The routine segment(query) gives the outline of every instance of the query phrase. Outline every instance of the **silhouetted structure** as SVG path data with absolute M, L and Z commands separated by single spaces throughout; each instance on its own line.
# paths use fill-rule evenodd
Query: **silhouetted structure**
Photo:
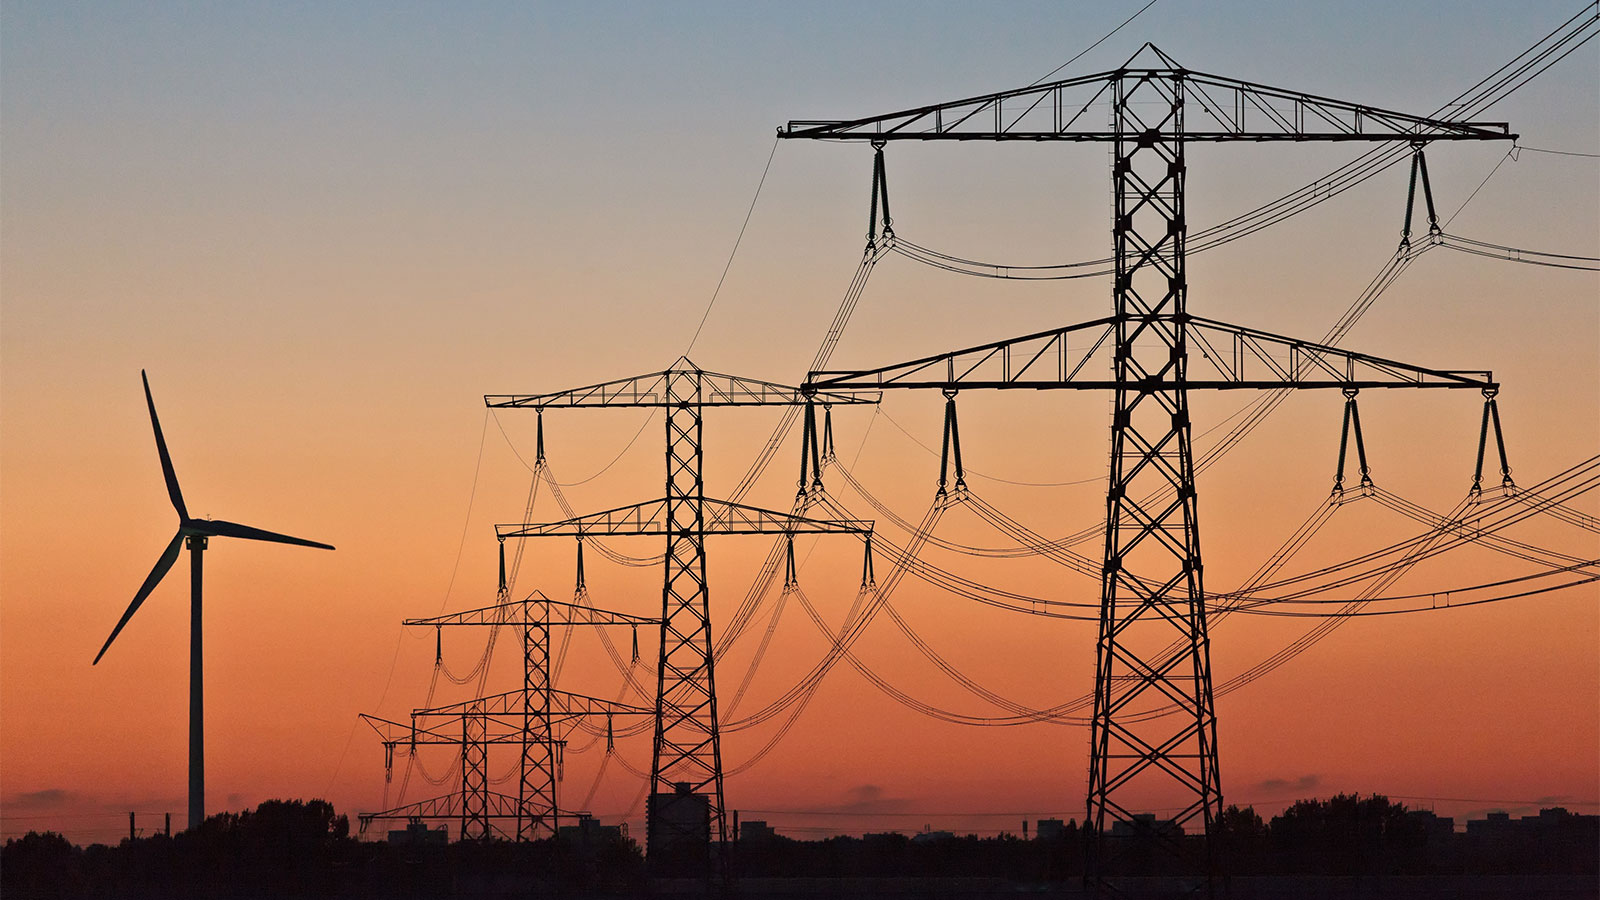
M 1114 71 L 846 121 L 791 121 L 777 131 L 780 138 L 870 142 L 875 148 L 870 249 L 881 199 L 885 240 L 893 240 L 882 151 L 887 141 L 1094 141 L 1112 145 L 1113 314 L 1107 318 L 871 370 L 811 372 L 805 386 L 814 389 L 942 389 L 947 399 L 946 453 L 954 435 L 954 399 L 959 391 L 977 389 L 1105 390 L 1112 392 L 1111 457 L 1086 823 L 1098 839 L 1089 845 L 1095 875 L 1116 872 L 1105 837 L 1116 820 L 1138 821 L 1121 796 L 1147 795 L 1152 780 L 1185 797 L 1172 822 L 1211 832 L 1222 807 L 1188 394 L 1197 389 L 1340 388 L 1351 401 L 1361 388 L 1461 388 L 1481 390 L 1491 399 L 1497 386 L 1489 373 L 1432 370 L 1197 317 L 1187 311 L 1186 145 L 1191 142 L 1282 141 L 1409 142 L 1414 148 L 1413 172 L 1423 172 L 1431 233 L 1439 231 L 1421 153 L 1432 140 L 1513 140 L 1508 127 L 1419 117 L 1187 70 L 1147 43 L 1153 64 L 1136 65 L 1138 55 Z M 1191 342 L 1216 374 L 1190 377 Z M 1113 110 L 1109 129 L 1097 125 L 1088 111 L 1107 99 Z M 1102 345 L 1111 349 L 1109 381 L 1089 360 Z M 1189 843 L 1154 833 L 1177 852 Z
M 190 518 L 187 511 L 158 419 L 146 374 L 141 370 L 142 382 L 169 498 L 179 517 L 178 529 L 93 661 L 96 665 L 124 627 L 176 561 L 181 546 L 186 546 L 190 554 L 191 586 L 188 828 L 197 827 L 204 818 L 203 641 L 202 616 L 203 556 L 209 537 L 228 537 L 313 547 L 333 550 L 332 545 L 293 537 L 221 520 Z
M 407 846 L 445 845 L 449 840 L 448 827 L 430 828 L 425 822 L 415 821 L 410 823 L 403 829 L 387 831 L 387 840 L 390 844 Z
M 711 850 L 712 832 L 711 801 L 707 794 L 694 791 L 690 783 L 679 782 L 672 793 L 652 792 L 647 799 L 646 819 L 647 825 L 647 845 L 652 870 L 663 873 L 691 875 L 701 873 Z
M 550 630 L 552 626 L 637 626 L 656 624 L 655 620 L 553 600 L 536 590 L 520 601 L 509 600 L 502 541 L 497 604 L 436 617 L 404 620 L 406 626 L 433 626 L 436 630 L 436 667 L 442 660 L 442 629 L 448 627 L 517 628 L 522 638 L 523 674 L 521 689 L 442 706 L 413 710 L 410 726 L 369 715 L 362 716 L 377 732 L 385 747 L 386 779 L 392 775 L 395 748 L 402 747 L 414 754 L 418 745 L 443 745 L 460 747 L 461 778 L 459 791 L 360 816 L 362 830 L 379 819 L 458 818 L 462 840 L 485 840 L 495 835 L 495 822 L 511 821 L 509 835 L 522 842 L 555 835 L 563 812 L 558 805 L 558 769 L 566 744 L 563 730 L 586 716 L 606 716 L 608 736 L 613 718 L 649 715 L 649 709 L 554 689 L 550 678 Z M 519 750 L 517 794 L 513 797 L 490 790 L 489 747 L 513 745 Z
M 743 844 L 759 843 L 776 839 L 779 834 L 764 820 L 748 820 L 740 823 L 737 839 Z
M 658 893 L 646 876 L 641 855 L 624 830 L 581 818 L 551 839 L 528 842 L 468 841 L 443 844 L 428 840 L 359 842 L 349 836 L 348 821 L 324 801 L 270 801 L 249 812 L 214 815 L 200 827 L 171 837 L 162 834 L 80 849 L 57 834 L 33 833 L 7 841 L 0 851 L 0 895 L 9 900 L 116 897 L 167 900 L 192 897 L 605 896 L 645 897 Z M 1302 800 L 1267 824 L 1251 810 L 1228 807 L 1218 819 L 1219 850 L 1227 854 L 1236 897 L 1408 898 L 1414 896 L 1589 896 L 1600 879 L 1600 818 L 1555 808 L 1519 818 L 1499 814 L 1463 834 L 1413 825 L 1430 820 L 1380 796 Z M 1066 882 L 1082 874 L 1077 829 L 1068 822 L 1064 841 L 952 835 L 930 843 L 896 833 L 799 841 L 779 835 L 739 843 L 737 861 L 741 896 L 839 896 L 1079 896 Z M 1171 878 L 1133 881 L 1136 895 L 1172 887 Z
M 727 406 L 806 407 L 808 418 L 814 421 L 814 404 L 876 404 L 877 392 L 820 392 L 703 371 L 684 356 L 666 371 L 549 394 L 485 396 L 488 408 L 533 408 L 539 413 L 539 458 L 543 458 L 543 411 L 548 408 L 615 407 L 654 407 L 666 409 L 666 491 L 665 498 L 554 523 L 496 526 L 499 539 L 559 536 L 652 535 L 666 538 L 664 582 L 649 810 L 678 809 L 679 783 L 707 797 L 710 844 L 720 846 L 726 838 L 720 735 L 714 683 L 714 660 L 706 566 L 705 537 L 711 534 L 793 535 L 803 533 L 869 534 L 871 522 L 809 519 L 796 512 L 786 513 L 705 497 L 702 467 L 702 424 L 704 408 Z M 647 850 L 654 861 L 659 845 L 671 846 L 673 856 L 700 842 L 697 819 L 690 821 L 691 832 L 675 836 L 676 819 L 658 824 L 652 814 L 647 825 Z

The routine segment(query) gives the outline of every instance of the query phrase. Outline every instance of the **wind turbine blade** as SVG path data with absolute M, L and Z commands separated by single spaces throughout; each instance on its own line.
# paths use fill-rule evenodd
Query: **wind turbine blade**
M 184 536 L 180 531 L 174 537 L 162 554 L 136 594 L 133 600 L 96 656 L 93 664 L 97 664 L 121 631 L 143 602 L 174 564 L 179 554 Z
M 188 519 L 187 512 L 167 447 L 157 415 L 147 376 L 141 369 L 141 375 L 164 476 L 170 499 L 178 513 L 180 519 Z
M 200 519 L 187 522 L 186 525 L 189 529 L 210 535 L 290 544 L 331 550 L 336 548 L 328 544 L 290 536 L 221 520 Z

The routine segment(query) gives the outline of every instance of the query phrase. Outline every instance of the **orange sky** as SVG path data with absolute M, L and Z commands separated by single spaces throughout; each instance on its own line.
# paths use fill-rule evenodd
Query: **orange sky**
M 689 344 L 770 149 L 771 128 L 792 117 L 865 114 L 1030 82 L 1127 16 L 1031 10 L 1050 30 L 951 11 L 895 23 L 710 7 L 669 23 L 628 9 L 377 13 L 373 9 L 177 14 L 117 6 L 88 12 L 8 3 L 0 57 L 0 264 L 0 832 L 50 826 L 79 841 L 115 839 L 128 811 L 184 813 L 188 572 L 180 563 L 96 668 L 88 664 L 173 528 L 137 379 L 146 367 L 191 511 L 334 543 L 336 553 L 216 540 L 207 558 L 208 808 L 237 809 L 274 797 L 325 797 L 352 814 L 383 803 L 382 754 L 356 713 L 401 717 L 427 695 L 434 639 L 398 622 L 493 601 L 495 524 L 522 516 L 534 437 L 531 412 L 485 417 L 481 394 L 548 391 L 664 368 Z M 1476 608 L 1356 620 L 1270 676 L 1218 700 L 1224 795 L 1272 811 L 1301 796 L 1379 790 L 1459 816 L 1553 804 L 1593 813 L 1600 798 L 1600 591 L 1584 588 Z M 1089 736 L 1077 725 L 961 728 L 908 712 L 841 665 L 772 753 L 728 782 L 728 806 L 797 834 L 887 828 L 1019 829 L 1022 817 L 1082 815 Z M 1350 334 L 1347 347 L 1433 367 L 1494 369 L 1516 479 L 1532 485 L 1600 448 L 1600 287 L 1595 276 L 1434 251 L 1418 260 Z M 1354 14 L 1323 35 L 1312 15 L 1242 2 L 1209 13 L 1176 5 L 1114 39 L 1064 74 L 1110 68 L 1148 38 L 1193 67 L 1421 113 L 1433 109 L 1571 15 L 1549 3 L 1511 21 L 1485 3 L 1393 44 L 1394 23 Z M 705 368 L 779 381 L 800 380 L 860 256 L 870 158 L 863 147 L 783 143 L 693 358 Z M 897 227 L 909 238 L 968 256 L 1036 264 L 1105 254 L 1107 162 L 1100 147 L 894 146 L 888 159 Z M 1282 333 L 1319 337 L 1394 251 L 1405 179 L 1397 167 L 1311 213 L 1190 261 L 1191 311 Z M 973 475 L 973 490 L 1045 535 L 1068 534 L 1103 517 L 1107 399 L 1098 396 L 962 395 L 965 459 L 975 474 L 1071 486 L 1021 487 Z M 867 367 L 1103 315 L 1105 280 L 1020 285 L 959 278 L 892 257 L 879 266 L 832 363 Z M 1199 481 L 1208 588 L 1234 588 L 1327 496 L 1337 447 L 1340 397 L 1298 396 Z M 1600 246 L 1600 178 L 1593 159 L 1499 149 L 1465 145 L 1430 150 L 1435 192 L 1448 216 L 1495 170 L 1450 228 L 1455 234 L 1554 252 L 1593 255 Z M 893 603 L 920 635 L 978 682 L 1029 706 L 1059 703 L 1091 688 L 1093 623 L 1045 620 L 984 607 L 908 578 Z M 1481 401 L 1463 392 L 1368 393 L 1361 409 L 1378 484 L 1437 511 L 1457 502 L 1469 483 Z M 936 483 L 938 446 L 941 398 L 917 393 L 836 416 L 839 454 L 867 487 L 904 518 L 920 519 Z M 1354 155 L 1329 147 L 1221 147 L 1190 152 L 1191 227 L 1217 222 L 1306 183 Z M 1492 111 L 1534 147 L 1593 153 L 1600 143 L 1592 45 Z M 750 713 L 791 686 L 824 650 L 816 631 L 791 601 L 739 708 L 729 711 L 772 606 L 717 670 L 727 717 Z M 619 454 L 647 415 L 636 410 L 548 414 L 549 465 L 563 483 L 588 479 Z M 857 648 L 871 669 L 919 699 L 976 716 L 997 712 L 938 673 L 883 619 Z M 660 417 L 603 476 L 566 489 L 581 512 L 660 495 Z M 1288 571 L 1335 562 L 1418 533 L 1394 513 L 1365 501 L 1345 508 Z M 728 494 L 776 421 L 774 410 L 708 413 L 707 493 Z M 1040 561 L 987 561 L 933 551 L 930 561 L 1019 593 L 1091 600 L 1097 583 Z M 849 539 L 819 539 L 800 579 L 824 618 L 837 625 L 853 598 L 861 547 Z M 1213 634 L 1219 683 L 1287 644 L 1309 622 L 1233 616 Z M 1531 565 L 1470 548 L 1419 567 L 1392 592 L 1421 592 L 1527 574 Z M 589 557 L 593 602 L 640 615 L 659 612 L 659 573 Z M 649 739 L 625 738 L 588 806 L 603 819 L 643 819 L 633 768 L 649 768 Z M 737 607 L 768 544 L 725 537 L 710 543 L 714 619 Z M 559 687 L 614 698 L 622 680 L 592 636 L 575 635 Z M 529 546 L 517 589 L 571 597 L 572 545 Z M 1600 555 L 1594 533 L 1538 519 L 1507 534 L 1584 559 Z M 749 501 L 788 508 L 799 448 L 792 436 Z M 569 754 L 563 806 L 583 799 L 603 761 L 599 749 Z M 744 763 L 775 734 L 777 722 L 725 735 L 727 766 Z M 996 547 L 1003 537 L 957 509 L 939 535 Z M 1197 434 L 1247 402 L 1233 394 L 1194 401 Z M 829 488 L 898 543 L 901 534 L 834 474 Z M 482 636 L 459 633 L 444 648 L 452 668 L 471 668 Z M 492 689 L 510 688 L 516 660 L 499 653 Z M 1263 37 L 1319 33 L 1289 49 Z M 415 775 L 405 800 L 438 793 Z M 1453 5 L 1422 4 L 1413 25 Z M 562 517 L 543 495 L 535 519 Z

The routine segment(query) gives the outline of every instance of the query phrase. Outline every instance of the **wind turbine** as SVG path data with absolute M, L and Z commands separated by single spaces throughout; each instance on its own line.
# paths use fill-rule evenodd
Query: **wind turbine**
M 185 505 L 157 416 L 147 377 L 141 369 L 145 395 L 169 497 L 179 517 L 177 532 L 163 552 L 94 660 L 96 665 L 136 611 L 175 563 L 182 544 L 186 544 L 190 554 L 191 587 L 189 770 L 188 826 L 193 829 L 204 820 L 203 677 L 202 658 L 202 588 L 203 554 L 210 536 L 229 537 L 299 545 L 333 550 L 331 545 L 281 534 L 221 520 L 190 518 Z

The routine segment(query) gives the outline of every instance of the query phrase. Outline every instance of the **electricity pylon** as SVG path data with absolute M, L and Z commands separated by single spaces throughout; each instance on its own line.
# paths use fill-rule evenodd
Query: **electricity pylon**
M 713 645 L 706 570 L 705 536 L 713 534 L 869 534 L 871 522 L 848 520 L 821 520 L 705 497 L 702 467 L 702 421 L 704 408 L 730 406 L 798 406 L 810 403 L 861 404 L 878 402 L 877 392 L 813 392 L 757 380 L 702 371 L 685 357 L 665 371 L 554 393 L 534 395 L 489 395 L 484 398 L 488 408 L 533 408 L 541 414 L 548 408 L 611 407 L 657 407 L 666 409 L 666 491 L 665 498 L 553 523 L 496 526 L 500 540 L 555 536 L 650 535 L 665 537 L 666 545 L 650 793 L 664 798 L 687 791 L 707 795 L 710 842 L 720 845 L 726 838 L 725 805 L 715 689 Z M 682 846 L 702 838 L 692 833 L 699 825 L 662 821 L 647 822 L 647 853 L 666 850 L 649 842 Z
M 818 390 L 935 388 L 951 396 L 963 389 L 1083 389 L 1111 391 L 1114 399 L 1086 823 L 1090 831 L 1089 872 L 1101 885 L 1117 869 L 1106 831 L 1118 819 L 1139 828 L 1137 795 L 1152 782 L 1183 797 L 1171 822 L 1212 829 L 1222 806 L 1187 392 L 1214 389 L 1498 388 L 1489 373 L 1428 369 L 1196 317 L 1187 311 L 1185 182 L 1187 142 L 1276 141 L 1408 142 L 1418 149 L 1434 141 L 1515 139 L 1506 125 L 1435 120 L 1187 70 L 1148 44 L 1155 61 L 1148 67 L 1129 63 L 1113 71 L 849 121 L 792 121 L 777 131 L 779 138 L 871 142 L 875 147 L 874 209 L 882 186 L 882 148 L 890 140 L 1107 142 L 1112 146 L 1113 315 L 1102 319 L 872 370 L 811 373 L 805 387 Z M 1110 349 L 1110 379 L 1084 373 L 1101 348 Z M 1109 128 L 1081 124 L 1102 101 L 1111 105 Z M 1214 373 L 1190 377 L 1191 343 Z M 1150 838 L 1183 852 L 1174 830 L 1159 827 Z M 1151 709 L 1172 704 L 1180 713 L 1155 717 Z
M 373 819 L 459 818 L 461 839 L 486 839 L 494 833 L 493 820 L 513 820 L 510 836 L 522 842 L 555 835 L 561 814 L 556 789 L 565 740 L 561 730 L 584 716 L 606 716 L 609 728 L 613 716 L 648 715 L 649 709 L 553 689 L 550 670 L 550 627 L 555 626 L 638 626 L 656 624 L 660 621 L 552 600 L 536 590 L 526 598 L 436 617 L 405 620 L 405 626 L 433 626 L 436 630 L 436 664 L 442 657 L 443 627 L 506 627 L 520 629 L 523 647 L 523 686 L 516 690 L 437 707 L 413 710 L 410 725 L 364 715 L 385 746 L 387 775 L 392 769 L 395 746 L 446 745 L 461 747 L 461 792 L 360 816 L 363 829 Z M 489 790 L 488 748 L 493 745 L 516 745 L 519 749 L 518 794 L 514 797 Z

